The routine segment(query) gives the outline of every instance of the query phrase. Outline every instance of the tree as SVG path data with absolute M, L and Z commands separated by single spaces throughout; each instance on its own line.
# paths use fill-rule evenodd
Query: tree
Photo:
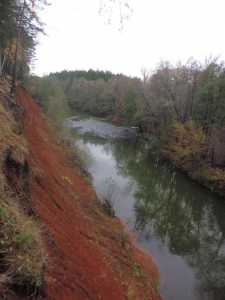
M 45 4 L 46 6 L 47 2 L 44 0 L 21 0 L 17 2 L 16 25 L 16 47 L 15 51 L 13 68 L 12 75 L 12 85 L 11 92 L 15 91 L 15 87 L 17 76 L 17 69 L 18 61 L 19 55 L 18 57 L 19 49 L 21 52 L 21 57 L 23 57 L 25 64 L 28 64 L 33 54 L 36 43 L 36 38 L 38 33 L 43 31 L 43 26 L 39 19 L 37 12 L 40 7 L 40 5 Z
M 2 76 L 4 71 L 4 66 L 5 68 L 7 58 L 9 54 L 10 48 L 10 43 L 16 35 L 16 4 L 14 0 L 1 0 L 0 3 L 0 76 Z
M 130 17 L 132 13 L 132 9 L 130 4 L 130 0 L 101 0 L 99 12 L 100 14 L 105 16 L 108 24 L 111 24 L 113 17 L 114 19 L 114 13 L 116 9 L 116 17 L 118 20 L 118 15 L 119 17 L 119 29 L 122 30 L 124 26 L 125 21 L 127 21 Z M 119 15 L 118 13 L 119 11 Z
M 39 32 L 43 32 L 43 24 L 39 21 L 38 13 L 41 7 L 47 4 L 46 0 L 0 0 L 0 76 L 7 74 L 12 75 L 12 90 L 14 92 L 16 80 L 18 75 L 23 76 L 28 69 L 29 64 L 34 54 L 37 35 Z

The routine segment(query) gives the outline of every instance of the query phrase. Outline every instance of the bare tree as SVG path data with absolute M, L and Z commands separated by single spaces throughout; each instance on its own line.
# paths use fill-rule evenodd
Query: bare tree
M 100 0 L 100 6 L 99 11 L 100 15 L 101 15 L 105 16 L 108 24 L 111 24 L 115 16 L 117 20 L 119 15 L 119 28 L 121 31 L 124 27 L 125 22 L 131 17 L 133 11 L 131 5 L 130 0 Z

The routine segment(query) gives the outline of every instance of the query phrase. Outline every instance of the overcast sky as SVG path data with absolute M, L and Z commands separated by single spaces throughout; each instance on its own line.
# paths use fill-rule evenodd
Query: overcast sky
M 37 60 L 35 64 L 34 72 L 41 75 L 60 70 L 92 69 L 109 70 L 116 73 L 122 73 L 134 76 L 140 76 L 142 68 L 153 69 L 160 60 L 168 60 L 174 62 L 179 60 L 184 61 L 191 57 L 201 60 L 210 55 L 219 56 L 224 60 L 225 54 L 225 0 L 130 0 L 133 12 L 130 18 L 124 25 L 123 30 L 119 30 L 119 11 L 116 6 L 111 19 L 111 25 L 107 25 L 107 11 L 103 16 L 99 15 L 100 0 L 50 0 L 52 4 L 41 13 L 42 22 L 46 23 L 46 30 L 47 36 L 41 37 L 37 52 Z

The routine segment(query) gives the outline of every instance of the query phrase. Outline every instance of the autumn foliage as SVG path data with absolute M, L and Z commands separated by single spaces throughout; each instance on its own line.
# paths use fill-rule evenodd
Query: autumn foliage
M 169 131 L 168 139 L 167 144 L 163 153 L 167 156 L 179 166 L 182 168 L 186 167 L 191 168 L 197 165 L 199 165 L 202 158 L 204 154 L 206 147 L 205 145 L 206 137 L 201 127 L 196 127 L 193 122 L 194 121 L 190 121 L 183 124 L 176 122 L 172 125 Z
M 207 139 L 206 135 L 201 127 L 197 127 L 193 121 L 190 121 L 183 124 L 176 121 L 171 127 L 167 139 L 165 146 L 162 150 L 163 156 L 167 158 L 173 162 L 175 166 L 186 172 L 194 179 L 213 190 L 218 190 L 222 195 L 225 187 L 225 171 L 221 168 L 212 166 L 212 165 L 209 159 L 209 152 L 207 146 Z

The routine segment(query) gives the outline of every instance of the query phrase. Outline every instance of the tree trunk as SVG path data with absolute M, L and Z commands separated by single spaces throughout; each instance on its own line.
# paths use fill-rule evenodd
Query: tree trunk
M 0 52 L 0 77 L 2 77 L 3 70 L 2 69 L 2 54 Z
M 18 55 L 18 53 L 19 41 L 21 37 L 21 25 L 24 13 L 25 5 L 26 5 L 26 1 L 24 0 L 20 15 L 18 16 L 17 27 L 16 45 L 16 48 L 14 58 L 14 62 L 12 74 L 12 78 L 11 93 L 12 95 L 15 91 L 16 87 L 17 71 Z
M 14 58 L 14 62 L 12 74 L 12 81 L 11 90 L 11 94 L 14 94 L 16 87 L 16 83 L 17 71 L 17 67 L 18 53 L 18 49 L 19 35 L 19 31 L 17 34 L 16 44 L 16 48 Z
M 6 60 L 6 54 L 2 55 L 1 53 L 0 56 L 0 77 L 3 77 L 4 73 L 4 68 Z

